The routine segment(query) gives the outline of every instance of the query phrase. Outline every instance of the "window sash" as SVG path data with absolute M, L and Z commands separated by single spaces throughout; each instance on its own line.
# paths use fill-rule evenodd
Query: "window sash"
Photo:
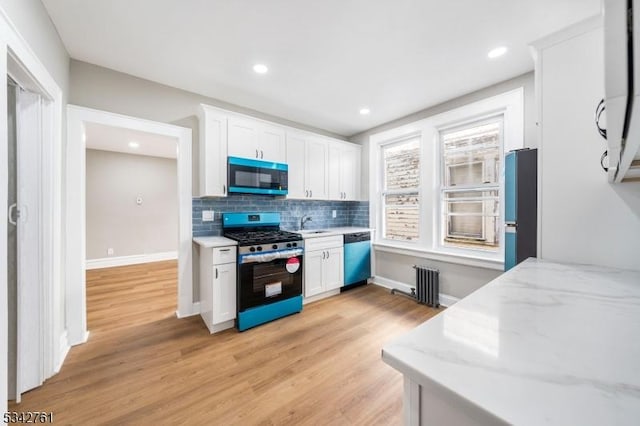
M 412 136 L 412 137 L 380 146 L 382 172 L 381 176 L 380 211 L 381 238 L 389 240 L 411 242 L 419 241 L 421 233 L 420 225 L 421 209 L 421 201 L 420 180 L 422 176 L 422 163 L 420 141 L 420 136 Z M 387 154 L 387 150 L 396 148 L 402 150 L 402 145 L 407 146 L 406 150 L 417 152 L 418 157 L 414 164 L 415 168 L 409 170 L 403 169 L 402 159 L 395 165 L 399 174 L 395 176 L 389 176 L 389 171 L 394 165 L 389 166 L 388 162 L 390 158 Z M 396 201 L 405 196 L 409 199 L 415 196 L 415 202 L 407 204 L 389 203 L 386 198 L 398 196 Z M 402 181 L 405 177 L 401 175 L 407 175 L 411 181 L 415 182 L 415 186 L 402 187 Z M 412 218 L 404 224 L 401 217 L 396 217 L 394 222 L 393 213 L 408 213 L 403 219 Z M 387 187 L 388 182 L 395 182 L 391 189 Z M 407 234 L 403 236 L 403 226 L 406 227 Z
M 503 145 L 504 131 L 504 116 L 492 117 L 439 131 L 439 160 L 440 164 L 438 202 L 440 214 L 436 217 L 441 231 L 439 245 L 467 251 L 471 250 L 494 251 L 499 250 L 502 243 L 499 233 L 501 194 L 501 177 L 499 171 L 504 161 Z M 496 123 L 498 127 L 497 141 L 473 143 L 474 135 L 471 129 Z M 447 150 L 445 138 L 448 134 L 469 130 L 468 139 L 465 143 Z M 495 154 L 489 152 L 489 159 L 482 158 L 482 151 L 497 150 Z M 451 211 L 456 204 L 471 211 Z M 453 183 L 456 177 L 465 183 Z M 460 167 L 458 176 L 455 175 L 456 167 Z M 482 164 L 480 170 L 474 170 L 478 164 Z M 467 155 L 467 161 L 459 158 Z M 478 179 L 477 183 L 468 181 Z M 459 163 L 454 162 L 457 156 Z M 458 193 L 459 197 L 451 196 Z M 486 160 L 493 163 L 486 164 Z

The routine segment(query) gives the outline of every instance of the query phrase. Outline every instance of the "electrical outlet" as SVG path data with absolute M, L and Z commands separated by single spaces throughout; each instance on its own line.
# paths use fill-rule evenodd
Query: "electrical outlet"
M 214 216 L 215 212 L 212 210 L 203 210 L 202 213 L 202 221 L 205 222 L 209 222 L 214 221 Z
M 114 255 L 114 249 L 112 248 L 108 248 L 107 251 L 107 255 L 110 256 Z
M 336 210 L 332 210 L 332 218 L 336 218 L 337 217 L 337 213 Z

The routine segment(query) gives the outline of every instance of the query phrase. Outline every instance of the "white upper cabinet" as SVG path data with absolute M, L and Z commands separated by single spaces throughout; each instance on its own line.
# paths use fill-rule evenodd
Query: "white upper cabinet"
M 286 161 L 289 167 L 288 181 L 289 183 L 288 198 L 303 199 L 328 199 L 328 193 L 327 169 L 328 165 L 328 144 L 326 140 L 303 132 L 287 131 L 286 156 Z
M 211 196 L 226 196 L 227 184 L 227 170 L 226 166 L 227 156 L 227 115 L 201 104 L 198 112 L 199 118 L 199 130 L 200 134 L 199 151 L 200 161 L 199 180 L 200 196 L 204 197 Z
M 229 117 L 228 122 L 228 155 L 237 157 L 257 159 L 282 163 L 285 161 L 285 132 L 283 128 L 267 124 L 260 121 L 242 117 Z
M 336 142 L 332 142 L 329 149 L 329 170 L 328 174 L 329 178 L 329 199 L 333 200 L 356 201 L 360 199 L 361 159 L 361 148 L 359 145 Z
M 326 141 L 318 138 L 311 137 L 306 143 L 305 162 L 305 182 L 308 192 L 308 198 L 313 199 L 318 199 L 323 200 L 328 198 L 327 176 L 328 154 L 328 145 Z
M 306 198 L 307 191 L 305 182 L 306 146 L 306 140 L 304 135 L 289 130 L 286 135 L 286 162 L 288 165 L 288 193 L 287 198 L 298 199 Z
M 360 183 L 361 145 L 354 144 L 252 118 L 206 105 L 201 105 L 198 113 L 200 125 L 200 196 L 205 197 L 227 196 L 227 157 L 232 156 L 288 164 L 288 198 L 295 199 L 334 200 L 347 201 L 360 199 Z

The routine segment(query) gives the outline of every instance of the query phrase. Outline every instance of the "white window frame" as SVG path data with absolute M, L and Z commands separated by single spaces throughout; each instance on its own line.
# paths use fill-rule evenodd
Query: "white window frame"
M 445 228 L 443 217 L 445 208 L 444 195 L 445 190 L 444 179 L 445 166 L 444 163 L 443 133 L 447 133 L 467 129 L 499 121 L 500 123 L 500 144 L 499 148 L 503 154 L 501 158 L 501 165 L 502 171 L 497 183 L 484 185 L 487 191 L 498 190 L 500 213 L 498 217 L 498 232 L 500 233 L 503 228 L 504 219 L 503 206 L 504 199 L 503 195 L 504 189 L 504 158 L 505 154 L 504 147 L 504 112 L 495 114 L 491 114 L 485 117 L 478 117 L 443 127 L 437 128 L 438 136 L 437 156 L 439 157 L 439 170 L 437 182 L 438 192 L 438 201 L 435 207 L 436 211 L 433 216 L 438 215 L 435 222 L 437 229 L 438 240 L 434 244 L 439 251 L 463 255 L 468 254 L 492 257 L 495 255 L 504 256 L 503 238 L 499 239 L 500 244 L 497 250 L 488 249 L 480 247 L 476 248 L 468 247 L 458 247 L 444 244 L 445 236 L 447 232 Z M 483 185 L 465 185 L 455 189 L 462 190 L 466 189 L 473 190 L 479 190 Z M 483 235 L 484 233 L 484 221 L 483 223 Z
M 420 212 L 420 238 L 416 241 L 384 240 L 382 232 L 375 233 L 374 246 L 376 250 L 435 260 L 499 270 L 503 270 L 504 260 L 504 244 L 497 253 L 489 253 L 484 250 L 453 249 L 439 244 L 441 232 L 439 183 L 441 174 L 440 147 L 439 131 L 503 114 L 503 153 L 524 148 L 524 88 L 519 88 L 414 122 L 372 135 L 369 140 L 369 159 L 370 181 L 369 189 L 370 211 L 370 223 L 381 230 L 383 212 L 380 194 L 382 187 L 381 146 L 417 136 L 421 137 Z M 500 190 L 500 201 L 501 223 L 504 212 L 504 190 Z M 504 162 L 503 160 L 500 186 L 504 188 Z

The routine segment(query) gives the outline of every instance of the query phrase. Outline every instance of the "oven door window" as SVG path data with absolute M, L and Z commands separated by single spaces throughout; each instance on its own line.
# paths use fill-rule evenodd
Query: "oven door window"
M 240 265 L 238 288 L 239 292 L 238 303 L 238 307 L 241 312 L 247 309 L 258 306 L 269 304 L 278 301 L 287 299 L 302 294 L 302 256 L 297 256 L 300 268 L 287 268 L 287 263 L 288 259 L 278 259 L 271 262 L 259 263 L 249 263 Z M 289 271 L 295 269 L 294 273 Z

